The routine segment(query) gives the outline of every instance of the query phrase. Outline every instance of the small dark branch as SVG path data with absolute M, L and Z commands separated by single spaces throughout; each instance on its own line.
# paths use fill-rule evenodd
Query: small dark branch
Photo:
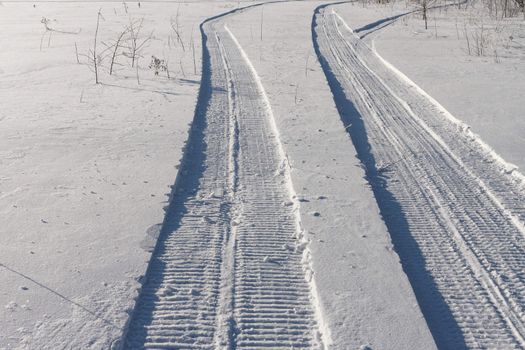
M 94 69 L 95 75 L 95 83 L 99 85 L 98 66 L 99 66 L 98 61 L 98 57 L 96 52 L 97 46 L 97 39 L 99 27 L 100 20 L 101 16 L 103 19 L 101 12 L 101 8 L 100 8 L 97 15 L 97 21 L 95 33 L 94 37 L 93 56 L 92 55 Z
M 133 19 L 130 18 L 129 33 L 130 35 L 129 44 L 127 47 L 129 52 L 129 56 L 131 59 L 131 66 L 133 67 L 135 66 L 135 62 L 140 54 L 140 50 L 144 47 L 147 42 L 152 39 L 153 31 L 140 43 L 139 40 L 140 33 L 143 27 L 144 17 L 139 20 Z
M 49 26 L 49 24 L 51 20 L 45 17 L 43 17 L 41 18 L 41 22 L 44 26 L 45 30 L 43 34 L 42 35 L 40 43 L 40 51 L 42 51 L 43 41 L 45 37 L 46 34 L 50 33 L 52 29 Z M 48 48 L 49 46 L 49 41 L 48 43 Z
M 75 41 L 75 51 L 77 63 L 80 64 L 79 56 L 78 51 L 77 43 Z
M 171 21 L 171 26 L 176 36 L 177 41 L 181 46 L 184 52 L 185 50 L 185 46 L 180 33 L 181 33 L 179 25 L 179 10 L 178 8 L 177 13 L 175 19 L 172 18 Z
M 138 85 L 140 85 L 139 70 L 139 57 L 137 57 L 136 60 L 136 77 Z
M 183 76 L 186 77 L 183 66 L 182 61 L 182 59 L 180 59 L 179 62 L 181 70 Z
M 305 77 L 309 76 L 308 75 L 308 63 L 310 55 L 310 54 L 309 52 L 306 59 L 305 68 Z
M 262 5 L 261 9 L 261 13 L 260 26 L 260 39 L 262 42 L 263 38 L 263 28 L 264 12 L 264 8 Z
M 113 52 L 111 58 L 110 69 L 109 74 L 112 75 L 113 71 L 113 69 L 117 55 L 118 50 L 120 46 L 121 41 L 125 34 L 129 32 L 129 28 L 127 26 L 120 34 L 115 43 Z
M 196 65 L 195 48 L 193 36 L 193 27 L 192 25 L 191 37 L 190 39 L 192 51 L 193 61 L 194 74 L 196 75 L 197 73 Z

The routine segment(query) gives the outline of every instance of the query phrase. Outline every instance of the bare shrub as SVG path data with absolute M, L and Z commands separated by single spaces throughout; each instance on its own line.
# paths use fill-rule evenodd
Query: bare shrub
M 131 67 L 134 67 L 137 60 L 142 50 L 152 38 L 153 32 L 148 35 L 144 37 L 141 37 L 141 32 L 143 28 L 144 18 L 136 19 L 130 18 L 128 29 L 129 34 L 129 38 L 126 45 L 124 47 L 128 50 L 126 55 L 131 59 Z
M 152 55 L 151 57 L 151 61 L 149 65 L 149 68 L 153 70 L 156 77 L 157 76 L 158 76 L 160 71 L 161 72 L 166 72 L 168 78 L 170 78 L 169 69 L 167 61 L 163 59 L 157 58 L 156 56 Z
M 109 73 L 111 76 L 114 70 L 114 66 L 117 61 L 117 57 L 124 55 L 123 52 L 119 52 L 119 48 L 121 48 L 126 35 L 129 34 L 129 27 L 125 27 L 119 34 L 115 40 L 109 44 L 105 44 L 108 49 L 111 49 L 112 52 L 110 62 Z
M 185 47 L 184 43 L 182 39 L 181 29 L 179 24 L 180 10 L 180 3 L 177 9 L 177 11 L 176 16 L 171 18 L 170 21 L 171 27 L 175 35 L 176 41 L 174 41 L 180 44 L 183 51 L 185 51 Z
M 95 83 L 99 85 L 99 68 L 101 64 L 103 59 L 100 53 L 97 52 L 98 33 L 99 31 L 100 19 L 104 19 L 100 8 L 97 14 L 97 19 L 93 43 L 93 48 L 89 50 L 87 55 L 85 55 L 87 58 L 87 65 L 94 74 L 95 76 Z

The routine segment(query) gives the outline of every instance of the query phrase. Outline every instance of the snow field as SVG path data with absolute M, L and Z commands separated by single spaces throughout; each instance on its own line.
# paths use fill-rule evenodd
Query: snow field
M 0 348 L 90 347 L 107 348 L 118 339 L 133 307 L 139 284 L 137 280 L 144 274 L 158 230 L 155 225 L 163 222 L 164 212 L 193 115 L 200 78 L 201 41 L 197 26 L 204 19 L 231 6 L 227 3 L 195 4 L 142 3 L 141 8 L 130 2 L 127 15 L 122 3 L 38 3 L 4 3 L 0 8 L 3 31 L 0 35 L 0 121 L 0 208 L 3 218 L 0 234 L 2 238 L 0 280 L 3 287 L 0 296 Z M 108 76 L 107 59 L 101 69 L 101 85 L 95 86 L 93 75 L 88 68 L 76 62 L 75 42 L 80 56 L 93 46 L 93 36 L 99 7 L 104 17 L 99 28 L 99 47 L 113 40 L 131 16 L 144 19 L 143 33 L 154 31 L 139 68 L 140 85 L 136 80 L 136 70 L 129 67 L 129 60 L 121 55 L 116 76 Z M 185 44 L 189 45 L 193 26 L 197 75 L 194 74 L 192 54 L 171 42 L 171 50 L 167 43 L 171 17 L 180 14 L 181 34 Z M 163 56 L 169 53 L 173 64 L 170 81 L 162 72 L 157 78 L 148 67 L 150 55 Z M 47 36 L 40 52 L 40 42 L 44 28 L 41 17 L 51 18 L 50 28 L 79 34 L 52 33 L 49 48 Z
M 420 23 L 398 4 L 374 9 L 348 4 L 325 7 L 321 2 L 279 2 L 233 10 L 250 3 L 194 2 L 0 3 L 0 20 L 6 27 L 0 34 L 0 211 L 6 219 L 0 231 L 3 244 L 0 250 L 0 307 L 0 348 L 344 348 L 519 348 L 524 346 L 524 222 L 522 175 L 502 158 L 522 166 L 522 123 L 510 117 L 519 112 L 521 81 L 511 80 L 513 72 L 520 72 L 521 23 L 511 20 L 488 25 L 489 53 L 467 56 L 457 24 L 470 18 L 465 31 L 479 30 L 474 11 L 457 13 L 455 23 L 432 11 L 433 31 L 422 32 Z M 114 75 L 108 75 L 112 45 L 129 23 L 140 29 L 138 65 L 130 65 L 128 34 L 117 53 Z M 88 64 L 99 9 L 101 13 L 97 47 L 101 60 L 98 86 Z M 480 75 L 467 83 L 449 78 L 465 73 Z M 160 59 L 158 74 L 149 66 L 152 55 Z M 488 145 L 452 114 L 472 125 Z M 463 89 L 474 92 L 471 97 L 450 92 Z M 431 65 L 424 57 L 440 57 Z M 399 47 L 415 54 L 405 57 Z M 495 110 L 500 116 L 486 118 Z

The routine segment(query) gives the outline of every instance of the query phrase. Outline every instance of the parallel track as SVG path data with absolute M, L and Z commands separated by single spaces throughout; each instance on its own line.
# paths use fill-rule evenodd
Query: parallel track
M 475 348 L 521 348 L 525 346 L 525 241 L 523 229 L 523 192 L 511 178 L 502 173 L 490 157 L 456 130 L 432 105 L 391 72 L 361 40 L 357 38 L 338 15 L 325 7 L 320 7 L 314 16 L 313 23 L 314 42 L 344 122 L 350 125 L 348 129 L 371 182 L 383 216 L 426 319 L 439 347 L 444 349 Z
M 293 190 L 268 101 L 254 69 L 234 36 L 222 23 L 224 16 L 204 23 L 202 27 L 206 47 L 204 63 L 210 66 L 205 69 L 198 108 L 184 162 L 168 214 L 125 340 L 125 348 L 197 348 L 259 349 L 317 348 L 320 344 L 309 285 L 305 275 L 296 208 L 291 203 Z

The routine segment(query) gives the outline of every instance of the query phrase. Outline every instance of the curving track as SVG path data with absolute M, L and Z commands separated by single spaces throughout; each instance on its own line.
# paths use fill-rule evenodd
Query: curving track
M 204 23 L 201 27 L 205 44 L 203 77 L 195 119 L 174 195 L 135 310 L 124 343 L 124 348 L 226 348 L 231 349 L 284 348 L 314 348 L 320 345 L 309 283 L 305 278 L 301 234 L 285 157 L 282 151 L 267 98 L 254 69 L 233 35 L 221 22 L 224 17 L 218 17 Z
M 478 348 L 495 348 L 516 349 L 525 347 L 525 253 L 523 193 L 512 177 L 502 173 L 502 167 L 477 143 L 459 130 L 457 125 L 444 118 L 441 111 L 399 77 L 392 73 L 368 47 L 361 41 L 332 9 L 322 6 L 314 14 L 312 29 L 317 52 L 328 79 L 340 112 L 363 163 L 396 248 L 438 346 L 443 349 Z

